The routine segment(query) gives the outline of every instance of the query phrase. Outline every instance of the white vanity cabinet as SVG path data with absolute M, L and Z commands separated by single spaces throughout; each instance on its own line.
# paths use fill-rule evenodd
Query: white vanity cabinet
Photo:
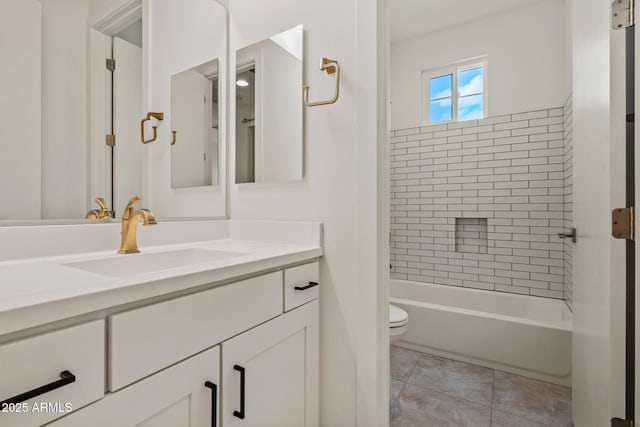
M 108 316 L 106 376 L 109 382 L 106 395 L 96 402 L 54 421 L 50 427 L 134 427 L 221 427 L 244 426 L 267 427 L 317 427 L 319 422 L 319 304 L 317 300 L 317 287 L 309 294 L 305 288 L 296 298 L 295 307 L 285 312 L 287 288 L 294 282 L 286 280 L 287 272 L 300 283 L 317 282 L 318 269 L 317 261 L 269 273 Z
M 222 348 L 223 412 L 222 419 L 224 427 L 318 427 L 319 341 L 318 316 L 318 301 L 313 301 L 223 343 Z
M 278 271 L 215 288 L 117 314 L 109 317 L 109 390 L 114 391 L 242 332 L 256 325 L 282 314 L 283 271 Z
M 318 269 L 318 262 L 313 262 L 289 268 L 284 271 L 284 310 L 289 311 L 301 305 L 318 298 L 319 294 Z
M 104 376 L 105 356 L 104 320 L 99 320 L 5 344 L 0 346 L 0 361 L 2 368 L 0 381 L 0 426 L 21 427 L 38 426 L 62 416 L 103 397 L 105 388 Z
M 151 427 L 203 427 L 218 426 L 219 390 L 219 374 L 220 348 L 216 346 L 115 393 L 109 395 L 98 402 L 59 420 L 50 425 L 54 427 L 123 427 L 128 426 Z

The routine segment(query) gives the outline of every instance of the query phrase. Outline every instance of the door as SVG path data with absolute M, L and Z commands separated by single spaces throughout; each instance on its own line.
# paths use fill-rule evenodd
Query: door
M 574 226 L 577 230 L 577 240 L 574 246 L 573 260 L 572 407 L 575 426 L 596 427 L 610 425 L 613 417 L 625 418 L 625 263 L 626 243 L 611 237 L 611 212 L 614 207 L 625 207 L 625 149 L 624 36 L 611 29 L 611 3 L 598 0 L 574 0 L 569 10 L 572 27 L 573 144 L 573 204 Z
M 210 84 L 209 80 L 205 79 L 199 70 L 191 69 L 171 76 L 171 127 L 173 131 L 177 131 L 177 143 L 171 146 L 171 182 L 173 188 L 199 187 L 205 184 L 205 170 L 204 165 L 206 152 L 204 147 L 208 132 L 209 122 L 207 115 L 208 103 L 211 99 L 211 91 L 207 89 Z
M 90 200 L 88 200 L 87 209 L 95 209 L 93 198 L 102 197 L 111 209 L 112 201 L 111 164 L 112 156 L 112 148 L 106 144 L 105 135 L 112 133 L 112 73 L 107 69 L 105 60 L 112 57 L 112 38 L 94 29 L 89 29 L 90 45 L 89 51 L 90 59 L 89 113 L 90 165 Z
M 108 396 L 103 399 L 51 424 L 52 427 L 131 427 L 135 426 L 154 427 L 215 427 L 218 423 L 219 388 L 220 384 L 219 373 L 220 347 L 217 346 Z
M 120 218 L 123 209 L 133 195 L 142 195 L 142 176 L 143 164 L 142 160 L 143 146 L 140 140 L 140 121 L 143 116 L 142 111 L 142 49 L 117 37 L 113 37 L 113 55 L 116 65 L 116 69 L 113 76 L 114 92 L 114 114 L 113 123 L 116 142 L 113 152 L 113 180 L 114 206 L 110 207 L 116 213 L 116 217 Z
M 319 422 L 318 413 L 318 304 L 316 300 L 240 335 L 222 344 L 223 363 L 222 370 L 224 390 L 222 422 L 225 427 L 317 427 Z

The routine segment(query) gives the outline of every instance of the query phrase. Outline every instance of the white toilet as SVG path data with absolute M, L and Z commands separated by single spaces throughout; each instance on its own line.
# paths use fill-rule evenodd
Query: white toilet
M 400 340 L 408 330 L 408 314 L 405 310 L 393 305 L 389 305 L 390 339 L 391 342 L 395 342 Z

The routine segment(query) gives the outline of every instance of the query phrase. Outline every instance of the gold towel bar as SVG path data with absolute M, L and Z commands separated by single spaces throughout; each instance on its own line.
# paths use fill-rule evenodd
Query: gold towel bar
M 165 115 L 161 112 L 148 112 L 145 118 L 141 119 L 141 140 L 143 144 L 146 144 L 155 141 L 157 136 L 157 126 L 152 126 L 153 132 L 153 136 L 151 139 L 145 140 L 144 135 L 144 123 L 152 118 L 162 121 Z
M 326 58 L 322 58 L 321 63 L 320 70 L 325 71 L 328 75 L 336 73 L 336 86 L 335 93 L 334 97 L 328 100 L 322 101 L 313 102 L 309 102 L 309 92 L 310 86 L 306 85 L 303 86 L 303 97 L 305 105 L 311 107 L 315 106 L 326 105 L 334 103 L 338 100 L 339 96 L 340 82 L 340 67 L 338 61 Z

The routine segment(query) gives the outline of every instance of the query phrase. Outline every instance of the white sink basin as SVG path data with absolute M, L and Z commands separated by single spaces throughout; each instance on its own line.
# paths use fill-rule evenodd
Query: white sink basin
M 241 256 L 246 254 L 241 253 L 202 249 L 183 249 L 165 252 L 132 254 L 121 255 L 104 259 L 85 261 L 63 264 L 65 266 L 89 272 L 111 277 L 116 277 L 129 276 L 154 272 L 174 268 L 204 263 Z

